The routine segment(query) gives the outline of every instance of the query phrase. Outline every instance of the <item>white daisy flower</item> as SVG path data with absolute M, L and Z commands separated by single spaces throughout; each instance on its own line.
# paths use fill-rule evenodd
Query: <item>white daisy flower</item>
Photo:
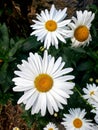
M 49 125 L 48 123 L 45 128 L 42 129 L 44 130 L 58 130 L 58 129 L 54 123 L 50 122 L 49 121 Z
M 81 11 L 77 11 L 76 13 L 77 19 L 76 17 L 72 17 L 72 21 L 73 22 L 69 23 L 70 28 L 71 26 L 72 32 L 72 37 L 71 39 L 72 43 L 72 47 L 76 47 L 88 45 L 91 40 L 92 40 L 90 32 L 91 22 L 93 21 L 95 14 L 90 11 L 85 10 L 84 12 Z
M 38 20 L 31 20 L 35 23 L 32 25 L 31 26 L 34 31 L 29 35 L 33 35 L 37 36 L 37 41 L 41 40 L 39 41 L 44 42 L 44 48 L 50 49 L 48 48 L 52 45 L 56 47 L 58 50 L 58 41 L 59 43 L 58 39 L 63 42 L 66 43 L 66 42 L 65 38 L 69 38 L 71 36 L 70 33 L 71 30 L 68 30 L 68 27 L 65 25 L 68 25 L 71 20 L 64 20 L 67 14 L 66 15 L 67 8 L 65 8 L 62 10 L 56 10 L 55 6 L 53 4 L 50 10 L 50 12 L 46 9 L 45 11 L 41 11 L 40 16 L 38 13 L 36 19 Z
M 62 62 L 62 58 L 60 56 L 55 62 L 55 58 L 50 55 L 49 56 L 47 51 L 45 51 L 44 54 L 43 58 L 37 53 L 34 54 L 32 53 L 31 52 L 28 58 L 28 61 L 22 60 L 22 64 L 17 66 L 19 70 L 17 71 L 15 71 L 15 73 L 18 77 L 13 78 L 13 82 L 14 81 L 16 86 L 12 89 L 15 91 L 19 92 L 23 91 L 24 93 L 24 95 L 18 100 L 18 104 L 22 103 L 22 101 L 25 105 L 25 109 L 27 110 L 31 108 L 31 113 L 34 114 L 39 112 L 40 110 L 43 117 L 46 113 L 47 108 L 50 114 L 54 114 L 54 111 L 58 112 L 60 107 L 60 109 L 63 109 L 63 105 L 61 104 L 67 104 L 67 100 L 73 92 L 72 90 L 75 84 L 71 82 L 68 82 L 68 80 L 71 80 L 75 77 L 72 75 L 65 75 L 68 73 L 72 71 L 74 69 L 70 68 L 63 68 L 65 64 L 65 62 Z
M 92 104 L 95 102 L 98 102 L 98 86 L 97 88 L 96 84 L 92 83 L 94 84 L 87 84 L 87 88 L 83 88 L 83 90 L 85 94 L 84 96 L 83 94 L 83 98 L 87 100 L 88 100 L 89 103 Z
M 84 109 L 82 110 L 79 108 L 74 108 L 76 109 L 71 109 L 69 110 L 69 114 L 64 114 L 64 116 L 62 124 L 62 126 L 63 124 L 66 129 L 67 130 L 92 130 L 91 126 L 94 124 L 90 123 L 91 121 L 92 120 L 88 120 L 83 117 L 87 114 L 86 113 Z

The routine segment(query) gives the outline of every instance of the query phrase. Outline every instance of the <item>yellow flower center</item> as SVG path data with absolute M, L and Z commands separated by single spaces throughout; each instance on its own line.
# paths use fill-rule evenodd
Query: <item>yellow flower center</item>
M 35 79 L 35 81 L 34 81 L 36 89 L 40 92 L 46 92 L 50 90 L 52 88 L 53 84 L 53 79 L 47 74 L 39 74 Z
M 48 130 L 53 130 L 53 128 L 49 128 Z
M 78 118 L 76 118 L 73 122 L 74 127 L 77 128 L 81 128 L 82 126 L 82 121 Z
M 91 91 L 90 94 L 90 96 L 94 95 L 94 91 Z
M 85 26 L 80 26 L 78 27 L 77 27 L 74 33 L 74 37 L 79 41 L 82 42 L 86 40 L 87 40 L 87 39 L 89 35 L 89 31 L 87 27 Z
M 48 20 L 45 24 L 46 29 L 51 32 L 56 30 L 57 28 L 57 23 L 56 22 L 52 20 Z
M 13 130 L 21 130 L 17 127 L 14 127 Z

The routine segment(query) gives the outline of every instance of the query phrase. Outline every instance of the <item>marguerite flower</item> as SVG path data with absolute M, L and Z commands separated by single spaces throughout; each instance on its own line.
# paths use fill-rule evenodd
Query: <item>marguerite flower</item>
M 58 129 L 54 123 L 50 122 L 49 122 L 43 130 L 58 130 Z
M 40 110 L 43 117 L 46 113 L 46 109 L 48 109 L 49 113 L 53 115 L 54 111 L 58 112 L 60 107 L 60 109 L 64 109 L 63 108 L 62 104 L 67 104 L 67 97 L 68 99 L 73 92 L 72 91 L 72 90 L 74 86 L 74 83 L 70 82 L 68 82 L 68 80 L 72 80 L 75 77 L 72 75 L 65 75 L 68 73 L 72 71 L 74 69 L 70 68 L 67 68 L 63 69 L 65 62 L 62 62 L 62 58 L 60 56 L 55 62 L 55 58 L 50 55 L 49 56 L 47 51 L 45 51 L 44 54 L 43 58 L 37 53 L 34 54 L 32 53 L 31 52 L 28 58 L 28 61 L 22 60 L 22 64 L 17 66 L 19 70 L 17 71 L 15 71 L 15 73 L 18 77 L 13 78 L 13 82 L 14 81 L 16 86 L 12 89 L 15 91 L 21 92 L 22 90 L 24 93 L 24 95 L 18 100 L 18 104 L 22 103 L 22 101 L 25 105 L 25 109 L 27 110 L 31 108 L 31 113 L 34 114 L 39 112 Z
M 44 42 L 44 48 L 50 49 L 48 48 L 52 45 L 56 47 L 57 49 L 58 47 L 58 39 L 63 42 L 66 43 L 65 37 L 66 38 L 67 38 L 71 36 L 70 34 L 70 30 L 67 29 L 69 28 L 65 25 L 70 24 L 68 23 L 72 20 L 64 20 L 67 14 L 66 15 L 67 8 L 65 8 L 62 10 L 56 10 L 55 6 L 53 4 L 50 10 L 50 12 L 46 9 L 45 11 L 41 11 L 40 16 L 38 13 L 36 19 L 38 20 L 31 20 L 35 23 L 32 25 L 31 26 L 34 31 L 30 34 L 33 35 L 37 36 L 37 40 L 39 41 L 40 40 L 42 42 Z
M 93 21 L 95 14 L 90 11 L 85 10 L 84 12 L 80 11 L 77 11 L 76 13 L 77 19 L 76 17 L 72 17 L 72 21 L 73 22 L 69 23 L 70 28 L 71 26 L 72 32 L 72 37 L 71 39 L 72 43 L 72 47 L 86 46 L 84 45 L 89 44 L 90 41 L 92 40 L 90 32 L 91 22 Z
M 85 94 L 84 96 L 83 94 L 84 99 L 88 100 L 89 103 L 92 104 L 95 102 L 98 102 L 98 86 L 97 88 L 96 84 L 92 83 L 94 84 L 87 84 L 87 88 L 83 88 L 83 90 Z
M 90 123 L 91 120 L 88 120 L 83 117 L 87 114 L 86 113 L 85 110 L 81 110 L 80 108 L 74 108 L 76 109 L 71 109 L 69 110 L 69 114 L 64 114 L 63 122 L 62 123 L 66 129 L 67 130 L 92 130 L 91 126 L 94 124 Z

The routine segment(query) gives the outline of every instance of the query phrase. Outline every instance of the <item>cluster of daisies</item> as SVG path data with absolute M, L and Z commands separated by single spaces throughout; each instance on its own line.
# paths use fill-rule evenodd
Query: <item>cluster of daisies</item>
M 93 107 L 91 112 L 95 113 L 95 118 L 94 118 L 96 123 L 98 124 L 98 86 L 95 86 L 97 85 L 93 83 L 91 86 L 91 84 L 87 84 L 87 88 L 83 88 L 84 93 L 83 98 L 86 99 L 89 104 Z
M 71 38 L 72 43 L 72 47 L 84 46 L 89 44 L 89 43 L 92 39 L 90 33 L 91 22 L 92 22 L 95 16 L 95 14 L 90 11 L 85 10 L 84 12 L 80 11 L 77 11 L 76 13 L 76 17 L 73 16 L 72 19 L 66 19 L 67 13 L 66 14 L 67 8 L 65 8 L 62 10 L 56 10 L 55 6 L 53 4 L 49 12 L 47 9 L 45 11 L 41 11 L 40 16 L 38 13 L 36 17 L 37 20 L 33 20 L 34 24 L 32 25 L 31 26 L 34 31 L 30 34 L 36 36 L 38 41 L 44 42 L 44 48 L 50 49 L 49 48 L 51 45 L 58 49 L 58 46 L 59 40 L 64 43 L 66 43 L 66 39 L 69 38 Z
M 31 51 L 27 60 L 22 60 L 22 64 L 21 65 L 17 65 L 18 69 L 14 73 L 18 76 L 12 79 L 15 84 L 15 88 L 14 86 L 13 91 L 21 92 L 25 92 L 24 93 L 20 98 L 18 101 L 18 104 L 23 103 L 25 106 L 25 110 L 27 110 L 31 109 L 31 114 L 36 114 L 40 112 L 41 116 L 45 116 L 47 112 L 51 114 L 53 116 L 54 112 L 58 112 L 60 109 L 64 109 L 64 105 L 67 105 L 67 100 L 73 93 L 73 89 L 75 85 L 76 84 L 71 81 L 75 78 L 72 74 L 68 74 L 74 70 L 71 67 L 65 68 L 65 63 L 61 57 L 56 58 L 49 54 L 48 55 L 48 50 L 51 46 L 55 46 L 56 49 L 58 49 L 58 44 L 60 43 L 59 41 L 66 43 L 66 38 L 71 38 L 71 42 L 72 47 L 84 46 L 88 44 L 92 40 L 90 32 L 91 22 L 93 21 L 94 17 L 95 14 L 90 11 L 85 10 L 84 12 L 80 11 L 76 11 L 76 17 L 72 17 L 72 19 L 65 19 L 67 15 L 66 10 L 67 12 L 67 7 L 62 10 L 57 10 L 53 4 L 49 12 L 47 9 L 36 16 L 36 20 L 33 20 L 34 24 L 30 26 L 34 29 L 31 35 L 35 35 L 37 37 L 37 41 L 40 41 L 44 43 L 44 48 L 47 48 L 46 49 L 43 54 L 43 57 L 38 54 L 39 53 L 34 53 L 34 55 Z M 93 124 L 92 121 L 85 118 L 86 113 L 85 109 L 81 110 L 80 108 L 70 108 L 69 113 L 66 114 L 65 113 L 61 123 L 65 128 L 67 130 L 97 130 L 98 128 L 97 123 L 98 125 L 98 88 L 95 84 L 91 85 L 87 84 L 87 88 L 83 89 L 84 93 L 83 98 L 92 105 L 93 109 L 91 110 L 96 114 L 95 118 L 96 124 Z M 57 126 L 52 122 L 48 123 L 43 130 L 58 130 Z

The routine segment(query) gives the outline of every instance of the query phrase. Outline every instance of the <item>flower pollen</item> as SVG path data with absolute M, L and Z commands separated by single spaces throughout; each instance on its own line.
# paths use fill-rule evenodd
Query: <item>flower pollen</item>
M 82 121 L 78 118 L 76 118 L 73 122 L 74 127 L 77 128 L 81 128 L 82 126 Z
M 94 91 L 91 91 L 90 94 L 90 96 L 94 95 Z
M 48 130 L 53 130 L 53 128 L 49 128 Z
M 48 20 L 45 24 L 46 29 L 51 32 L 55 31 L 57 28 L 57 23 L 53 20 Z
M 17 127 L 14 127 L 13 130 L 21 130 Z
M 47 74 L 39 74 L 35 79 L 35 81 L 34 81 L 36 89 L 40 92 L 46 92 L 50 90 L 52 88 L 53 84 L 53 79 Z
M 89 31 L 87 27 L 82 25 L 78 27 L 77 27 L 74 33 L 74 37 L 80 42 L 83 42 L 88 39 L 89 35 Z

